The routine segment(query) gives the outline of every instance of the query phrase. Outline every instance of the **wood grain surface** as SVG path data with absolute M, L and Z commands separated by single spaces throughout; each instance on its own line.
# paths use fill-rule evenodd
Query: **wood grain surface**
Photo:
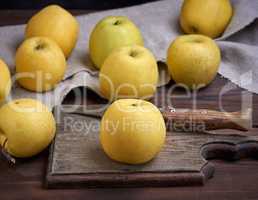
M 219 200 L 217 199 L 227 200 L 231 199 L 238 200 L 258 200 L 258 194 L 257 188 L 258 182 L 258 162 L 251 159 L 246 159 L 235 162 L 231 162 L 219 160 L 213 160 L 209 162 L 213 164 L 216 171 L 212 180 L 207 182 L 205 186 L 195 187 L 172 187 L 152 188 L 132 188 L 116 189 L 112 188 L 106 189 L 76 189 L 48 190 L 44 189 L 43 185 L 47 167 L 49 153 L 47 150 L 33 158 L 19 162 L 16 166 L 9 166 L 1 157 L 0 162 L 0 188 L 1 200 L 8 200 L 19 199 L 23 200 L 32 199 L 37 199 L 41 200 L 52 199 L 60 200 L 67 199 L 100 199 L 98 200 L 108 199 L 112 200 L 117 199 L 122 199 L 126 200 L 135 199 L 147 199 L 152 200 L 159 199 L 175 199 L 184 200 L 188 199 L 195 200 Z M 197 95 L 198 102 L 195 105 L 192 101 L 192 96 L 185 96 L 183 91 L 179 89 L 171 91 L 172 82 L 164 88 L 160 88 L 155 98 L 158 100 L 157 106 L 161 106 L 165 100 L 160 97 L 161 93 L 167 92 L 169 101 L 170 99 L 175 107 L 193 108 L 193 107 L 219 110 L 219 94 L 222 88 L 228 87 L 232 89 L 224 94 L 221 100 L 221 103 L 226 111 L 237 111 L 241 106 L 242 98 L 241 94 L 245 94 L 249 95 L 250 93 L 241 89 L 218 75 L 214 82 L 208 87 L 200 91 Z M 17 10 L 0 10 L 0 26 L 26 23 L 31 16 L 37 11 L 33 10 L 29 11 Z M 106 103 L 101 99 L 92 91 L 82 89 L 82 95 L 81 104 L 87 104 Z M 253 126 L 258 128 L 258 95 L 253 95 Z M 70 104 L 74 104 L 74 97 L 71 92 L 63 103 Z M 79 14 L 88 13 L 88 11 L 74 11 L 73 14 Z M 257 136 L 258 133 L 254 132 L 253 134 Z

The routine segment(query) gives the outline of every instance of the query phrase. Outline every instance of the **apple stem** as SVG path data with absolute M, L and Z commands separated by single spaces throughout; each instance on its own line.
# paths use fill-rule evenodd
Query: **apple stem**
M 11 156 L 6 150 L 5 151 L 3 147 L 1 151 L 2 154 L 8 162 L 14 165 L 16 164 L 16 159 Z
M 191 27 L 193 33 L 197 34 L 198 33 L 198 29 L 194 26 Z
M 5 149 L 5 144 L 6 146 L 7 138 L 3 144 L 2 149 L 1 147 L 1 152 L 5 159 L 10 163 L 14 165 L 16 164 L 16 159 L 9 154 Z
M 122 22 L 118 20 L 114 22 L 114 25 L 118 25 Z
M 135 57 L 139 54 L 135 51 L 131 51 L 130 54 L 131 57 Z
M 45 49 L 43 48 L 45 47 L 44 44 L 40 43 L 34 48 L 37 50 Z

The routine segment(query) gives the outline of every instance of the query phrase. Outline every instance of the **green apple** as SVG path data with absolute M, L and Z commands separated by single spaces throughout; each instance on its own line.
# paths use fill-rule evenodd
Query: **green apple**
M 200 35 L 185 35 L 183 36 L 179 36 L 170 46 L 167 53 L 167 62 L 170 73 L 175 82 L 185 85 L 192 89 L 199 88 L 203 87 L 207 85 L 214 79 L 216 75 L 221 61 L 221 57 L 220 50 L 216 44 L 213 40 L 206 36 Z
M 103 63 L 106 58 L 111 52 L 113 50 L 120 47 L 135 44 L 144 46 L 143 38 L 139 30 L 135 24 L 126 17 L 122 16 L 108 16 L 100 21 L 95 27 L 92 32 L 90 36 L 89 45 L 89 50 L 90 56 L 95 66 L 100 69 Z
M 99 80 L 100 84 L 100 90 L 103 96 L 111 101 L 116 99 L 123 98 L 134 98 L 149 99 L 155 93 L 158 80 L 158 68 L 157 63 L 153 55 L 149 50 L 144 47 L 137 45 L 133 45 L 131 46 L 127 46 L 116 49 L 107 57 L 100 71 L 100 76 Z

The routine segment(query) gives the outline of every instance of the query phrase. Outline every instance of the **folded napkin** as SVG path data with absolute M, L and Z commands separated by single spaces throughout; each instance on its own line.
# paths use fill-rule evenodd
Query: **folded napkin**
M 159 61 L 165 62 L 167 48 L 176 37 L 182 34 L 178 21 L 182 0 L 167 0 L 126 8 L 105 11 L 77 17 L 80 24 L 80 35 L 76 47 L 68 61 L 68 68 L 63 80 L 53 91 L 42 93 L 35 93 L 27 91 L 14 82 L 12 91 L 8 99 L 27 98 L 36 98 L 42 101 L 50 107 L 61 104 L 65 96 L 73 89 L 81 86 L 89 88 L 99 94 L 98 72 L 93 66 L 89 58 L 88 47 L 89 36 L 96 23 L 102 18 L 109 15 L 121 15 L 128 16 L 140 29 L 145 40 L 145 46 L 151 50 Z M 224 34 L 216 40 L 222 52 L 222 61 L 219 72 L 224 77 L 241 87 L 257 94 L 258 92 L 258 0 L 231 0 L 234 7 L 234 16 L 230 24 Z M 25 25 L 19 25 L 15 26 L 8 26 L 0 27 L 0 57 L 3 58 L 10 68 L 13 75 L 15 70 L 14 58 L 17 47 L 20 45 L 24 38 L 24 33 Z M 167 84 L 170 78 L 167 73 L 161 73 L 167 70 L 165 65 L 160 65 L 160 73 L 162 74 L 159 85 L 160 86 Z M 79 92 L 77 89 L 73 92 Z

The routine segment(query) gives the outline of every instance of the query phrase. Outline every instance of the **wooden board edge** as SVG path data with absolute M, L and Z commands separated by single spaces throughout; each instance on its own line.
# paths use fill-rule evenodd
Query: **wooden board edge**
M 204 185 L 207 179 L 203 172 L 193 172 L 171 173 L 137 173 L 129 174 L 125 173 L 121 174 L 89 174 L 67 175 L 57 175 L 47 174 L 46 178 L 45 187 L 49 189 L 74 188 L 79 188 L 83 187 L 88 188 L 102 188 L 125 187 L 158 187 L 179 186 L 183 186 Z

